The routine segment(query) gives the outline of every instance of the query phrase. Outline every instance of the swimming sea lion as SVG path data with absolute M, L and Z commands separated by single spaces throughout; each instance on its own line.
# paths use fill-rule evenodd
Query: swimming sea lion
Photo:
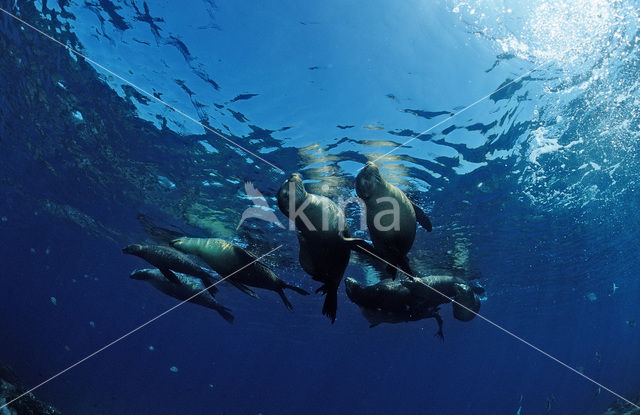
M 215 271 L 223 277 L 234 274 L 226 280 L 242 290 L 256 295 L 245 286 L 267 289 L 277 292 L 288 309 L 293 310 L 292 305 L 286 297 L 283 290 L 290 289 L 302 295 L 308 295 L 309 293 L 295 286 L 286 283 L 275 275 L 273 271 L 259 261 L 254 256 L 238 246 L 218 238 L 194 238 L 182 237 L 171 242 L 172 246 L 186 253 L 193 254 L 201 258 Z
M 428 277 L 397 281 L 386 279 L 376 284 L 369 286 L 363 286 L 351 278 L 347 278 L 345 282 L 348 297 L 362 309 L 364 315 L 373 326 L 385 322 L 394 323 L 412 321 L 428 318 L 435 318 L 439 326 L 438 335 L 443 338 L 442 327 L 442 319 L 438 313 L 439 306 L 453 301 L 453 316 L 460 321 L 469 321 L 475 317 L 480 307 L 480 299 L 477 294 L 484 292 L 482 287 L 469 285 L 464 279 L 450 276 L 430 276 Z
M 177 284 L 167 281 L 159 269 L 142 269 L 134 271 L 130 275 L 131 279 L 147 281 L 158 290 L 172 297 L 182 301 L 188 300 L 188 301 L 217 311 L 227 322 L 232 323 L 234 318 L 229 309 L 223 306 L 208 292 L 201 292 L 206 288 L 201 280 L 192 277 L 184 274 L 176 274 L 181 284 Z M 199 293 L 196 297 L 192 297 Z
M 209 287 L 209 293 L 214 294 L 218 291 L 214 284 L 217 280 L 194 261 L 181 252 L 170 247 L 158 245 L 150 245 L 132 244 L 123 249 L 123 253 L 138 256 L 159 269 L 162 274 L 170 281 L 180 285 L 180 280 L 172 271 L 183 273 L 199 278 L 206 287 Z
M 410 201 L 403 192 L 383 179 L 377 166 L 372 162 L 367 162 L 356 178 L 356 193 L 365 203 L 367 224 L 372 241 L 377 253 L 394 266 L 387 266 L 388 270 L 394 279 L 397 272 L 395 265 L 410 276 L 411 272 L 406 256 L 413 244 L 416 232 L 416 221 L 428 231 L 432 231 L 432 225 L 428 217 L 420 208 Z
M 444 339 L 442 328 L 443 320 L 439 313 L 439 303 L 432 303 L 414 294 L 413 282 L 408 280 L 394 280 L 386 279 L 372 286 L 362 286 L 355 280 L 351 278 L 345 279 L 346 292 L 351 301 L 360 307 L 365 318 L 369 321 L 371 328 L 383 323 L 396 323 L 414 321 L 429 318 L 435 318 L 438 324 L 437 335 Z
M 299 260 L 302 267 L 313 279 L 324 284 L 315 291 L 326 295 L 321 314 L 328 316 L 335 323 L 337 308 L 337 290 L 350 259 L 350 250 L 362 245 L 367 250 L 374 250 L 371 246 L 361 239 L 351 238 L 344 213 L 333 201 L 326 197 L 308 193 L 305 189 L 300 174 L 294 173 L 280 188 L 277 195 L 278 205 L 281 211 L 295 223 L 299 244 Z

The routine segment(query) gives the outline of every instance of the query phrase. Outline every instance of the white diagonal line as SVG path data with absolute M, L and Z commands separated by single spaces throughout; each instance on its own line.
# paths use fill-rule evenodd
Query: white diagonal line
M 542 63 L 525 73 L 521 75 L 502 86 L 496 89 L 490 93 L 484 96 L 460 110 L 434 125 L 411 138 L 405 142 L 395 147 L 391 150 L 373 160 L 374 163 L 392 153 L 398 149 L 406 145 L 434 129 L 478 104 L 497 92 L 498 92 L 510 85 L 522 79 L 543 66 L 546 63 Z
M 214 283 L 209 286 L 205 286 L 205 288 L 187 299 L 170 308 L 162 313 L 111 342 L 68 367 L 54 375 L 32 388 L 23 393 L 0 407 L 1 410 L 51 381 L 79 365 L 105 350 L 138 331 L 167 314 L 186 303 L 208 290 L 210 288 L 219 284 L 239 272 L 282 247 L 280 244 L 279 246 L 266 253 Z
M 466 306 L 452 299 L 433 287 L 427 284 L 420 279 L 408 274 L 399 268 L 372 252 L 361 246 L 357 247 L 408 276 L 412 280 L 420 283 L 446 299 L 472 313 L 486 322 L 526 345 L 550 359 L 582 377 L 636 408 L 640 410 L 640 406 L 639 406 L 631 401 L 586 375 L 536 346 L 520 337 L 507 329 L 480 314 Z
M 78 56 L 89 62 L 99 68 L 126 83 L 150 98 L 164 105 L 172 110 L 197 124 L 206 130 L 225 140 L 238 148 L 264 162 L 279 171 L 284 172 L 284 170 L 260 156 L 251 151 L 203 123 L 152 94 L 125 78 L 121 76 L 69 46 L 56 39 L 50 35 L 44 32 L 3 8 L 0 7 L 0 11 L 11 17 L 26 26 L 44 36 Z

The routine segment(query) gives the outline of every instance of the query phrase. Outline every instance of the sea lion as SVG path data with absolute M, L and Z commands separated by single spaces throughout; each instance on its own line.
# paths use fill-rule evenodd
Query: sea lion
M 444 339 L 442 328 L 443 320 L 439 313 L 439 303 L 432 303 L 418 296 L 414 292 L 409 280 L 394 280 L 386 279 L 372 286 L 362 286 L 355 280 L 348 277 L 345 281 L 346 291 L 350 300 L 360 307 L 364 316 L 372 328 L 382 323 L 396 323 L 414 321 L 429 318 L 435 318 L 438 325 L 437 335 Z
M 279 190 L 277 196 L 278 205 L 283 214 L 295 223 L 299 244 L 299 261 L 302 267 L 313 279 L 324 284 L 315 291 L 326 295 L 321 314 L 328 316 L 334 323 L 337 313 L 337 290 L 349 261 L 351 250 L 361 246 L 365 247 L 365 252 L 373 250 L 371 246 L 361 239 L 351 238 L 344 213 L 333 201 L 326 197 L 309 193 L 305 190 L 301 176 L 297 173 L 293 173 L 283 184 Z
M 148 282 L 154 287 L 165 294 L 182 301 L 188 301 L 217 311 L 227 322 L 232 323 L 234 318 L 229 309 L 223 306 L 208 292 L 202 292 L 206 288 L 202 281 L 196 278 L 183 274 L 176 274 L 181 284 L 177 284 L 167 281 L 160 270 L 156 269 L 142 269 L 133 271 L 130 275 L 130 279 L 140 280 Z
M 123 249 L 123 253 L 138 256 L 157 268 L 168 280 L 176 284 L 180 284 L 180 279 L 175 275 L 173 271 L 182 273 L 199 278 L 208 289 L 211 294 L 215 294 L 219 290 L 214 285 L 217 280 L 194 261 L 181 252 L 173 248 L 159 245 L 150 245 L 132 244 Z
M 372 162 L 367 162 L 356 178 L 356 194 L 365 202 L 367 224 L 373 245 L 379 255 L 391 264 L 387 268 L 394 279 L 397 272 L 397 267 L 410 276 L 411 272 L 408 261 L 407 255 L 413 244 L 416 232 L 416 221 L 428 231 L 432 231 L 432 225 L 428 217 L 420 208 L 410 201 L 403 192 L 383 179 L 377 166 Z
M 438 323 L 439 329 L 437 335 L 443 338 L 442 325 L 442 319 L 438 312 L 440 306 L 453 301 L 453 316 L 460 321 L 469 321 L 475 317 L 480 307 L 480 299 L 477 294 L 484 292 L 481 287 L 471 285 L 461 278 L 446 276 L 431 276 L 398 281 L 386 279 L 370 286 L 363 286 L 353 279 L 347 277 L 345 284 L 349 299 L 360 307 L 372 327 L 383 322 L 392 323 L 414 321 L 426 318 L 435 318 Z
M 247 286 L 266 289 L 277 292 L 288 309 L 292 311 L 293 307 L 285 295 L 283 289 L 290 289 L 302 295 L 308 295 L 309 293 L 293 285 L 288 284 L 275 275 L 273 271 L 259 261 L 254 256 L 238 246 L 224 240 L 216 238 L 196 238 L 182 237 L 171 242 L 172 246 L 186 253 L 193 254 L 199 257 L 209 265 L 212 269 L 225 278 L 231 275 L 227 280 L 240 289 L 255 295 Z

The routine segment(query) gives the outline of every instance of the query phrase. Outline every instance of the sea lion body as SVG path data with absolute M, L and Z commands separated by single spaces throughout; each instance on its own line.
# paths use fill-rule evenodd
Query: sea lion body
M 412 293 L 427 302 L 434 304 L 445 304 L 451 302 L 451 299 L 455 297 L 459 294 L 459 286 L 466 286 L 466 281 L 461 278 L 445 275 L 432 275 L 430 276 L 416 278 L 412 281 L 407 281 L 403 283 L 411 288 Z
M 270 269 L 259 261 L 252 255 L 239 246 L 218 238 L 193 238 L 183 237 L 172 241 L 171 245 L 180 251 L 198 256 L 215 271 L 228 281 L 247 294 L 257 296 L 247 286 L 271 290 L 277 292 L 288 309 L 292 310 L 292 306 L 284 294 L 283 289 L 290 289 L 306 296 L 307 292 L 283 281 Z
M 300 248 L 299 255 L 299 260 L 302 267 L 313 279 L 324 284 L 315 292 L 322 292 L 326 296 L 323 306 L 322 313 L 330 318 L 334 322 L 336 317 L 337 309 L 337 290 L 349 262 L 351 250 L 361 245 L 374 249 L 361 239 L 351 238 L 344 213 L 335 202 L 326 197 L 309 193 L 305 190 L 300 174 L 294 173 L 281 187 L 277 195 L 278 205 L 282 213 L 294 220 Z M 303 214 L 296 214 L 292 217 L 292 209 Z
M 394 281 L 387 279 L 370 286 L 361 285 L 351 278 L 345 279 L 346 292 L 348 296 L 353 302 L 362 307 L 370 309 L 377 309 L 392 312 L 402 313 L 406 312 L 408 308 L 415 304 L 415 298 L 412 294 L 411 288 L 406 286 L 400 281 Z
M 194 261 L 183 253 L 173 248 L 160 245 L 150 245 L 132 244 L 123 249 L 123 253 L 134 255 L 143 259 L 160 270 L 161 273 L 169 280 L 176 284 L 180 284 L 180 280 L 173 272 L 173 271 L 193 276 L 200 279 L 209 289 L 210 294 L 214 294 L 218 291 L 214 285 L 217 280 Z
M 438 312 L 440 306 L 453 301 L 454 305 L 453 312 L 455 318 L 461 321 L 469 321 L 475 317 L 480 307 L 480 300 L 477 294 L 482 288 L 468 285 L 465 280 L 456 277 L 446 276 L 431 276 L 397 281 L 386 279 L 370 286 L 363 286 L 353 279 L 347 278 L 345 282 L 348 298 L 361 308 L 365 317 L 374 326 L 383 322 L 392 323 L 414 321 L 426 318 L 434 318 L 438 321 L 439 327 L 438 335 L 442 337 L 442 320 Z
M 431 222 L 421 209 L 411 202 L 401 190 L 383 179 L 377 166 L 371 162 L 367 162 L 356 178 L 356 194 L 365 202 L 367 224 L 372 242 L 378 254 L 391 264 L 389 270 L 394 278 L 398 267 L 411 276 L 408 260 L 406 256 L 414 242 L 418 222 L 429 231 L 433 230 Z
M 431 303 L 414 294 L 412 284 L 406 284 L 415 282 L 401 279 L 397 281 L 386 279 L 372 286 L 363 286 L 351 278 L 346 278 L 345 283 L 347 294 L 351 301 L 360 307 L 363 314 L 372 328 L 382 323 L 397 323 L 415 321 L 430 318 L 435 318 L 438 324 L 438 335 L 443 338 L 442 325 L 442 319 L 438 312 L 439 310 L 439 303 Z
M 444 304 L 452 301 L 454 319 L 455 318 L 460 321 L 467 322 L 472 320 L 478 314 L 481 304 L 480 295 L 484 295 L 484 288 L 478 285 L 461 278 L 447 275 L 433 275 L 415 279 L 409 282 L 413 284 L 413 292 L 430 303 L 437 303 Z
M 315 228 L 310 229 L 300 220 L 296 221 L 296 228 L 301 249 L 299 255 L 300 263 L 304 270 L 312 276 L 314 280 L 324 283 L 331 287 L 338 287 L 350 258 L 350 249 L 344 246 L 343 239 L 350 236 L 349 230 L 345 227 L 346 219 L 343 213 L 334 202 L 325 197 L 311 194 L 307 194 L 306 199 L 310 201 L 304 212 Z M 327 219 L 326 226 L 322 226 L 323 214 Z
M 207 291 L 203 292 L 206 288 L 202 281 L 189 275 L 179 273 L 175 275 L 180 280 L 180 284 L 176 284 L 167 280 L 163 275 L 161 271 L 157 269 L 142 269 L 134 271 L 130 275 L 131 279 L 146 281 L 159 291 L 181 301 L 188 301 L 195 304 L 212 309 L 218 312 L 227 322 L 232 323 L 234 318 L 229 309 L 223 306 Z

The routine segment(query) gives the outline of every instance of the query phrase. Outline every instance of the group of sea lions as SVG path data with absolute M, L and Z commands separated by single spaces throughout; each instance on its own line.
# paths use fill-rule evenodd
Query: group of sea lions
M 439 306 L 446 303 L 453 302 L 453 314 L 456 319 L 464 322 L 469 321 L 475 317 L 480 307 L 480 294 L 485 292 L 480 286 L 470 285 L 463 279 L 451 276 L 430 276 L 396 280 L 385 279 L 374 285 L 365 287 L 350 277 L 345 280 L 347 296 L 361 308 L 363 314 L 372 327 L 382 323 L 396 323 L 414 321 L 429 318 L 435 318 L 438 324 L 438 330 L 437 335 L 444 339 L 442 328 L 443 321 L 438 312 Z
M 195 238 L 181 237 L 170 241 L 170 246 L 132 244 L 123 249 L 123 253 L 136 255 L 157 268 L 137 270 L 129 274 L 132 279 L 147 281 L 160 291 L 179 300 L 192 302 L 215 310 L 227 321 L 231 323 L 233 319 L 229 309 L 223 306 L 214 297 L 218 290 L 216 286 L 220 281 L 187 255 L 192 255 L 204 262 L 227 282 L 250 296 L 259 297 L 248 287 L 261 288 L 277 292 L 288 310 L 294 309 L 284 293 L 284 289 L 290 289 L 304 295 L 310 294 L 295 286 L 286 283 L 276 276 L 274 272 L 241 247 L 217 238 Z
M 345 280 L 347 297 L 359 306 L 372 327 L 383 322 L 393 323 L 413 321 L 434 317 L 439 325 L 438 335 L 442 336 L 442 319 L 438 312 L 440 305 L 453 302 L 453 316 L 460 321 L 468 321 L 474 318 L 480 307 L 480 296 L 484 289 L 461 278 L 450 276 L 417 277 L 412 274 L 407 255 L 413 244 L 418 223 L 429 232 L 433 228 L 427 215 L 400 190 L 383 179 L 377 166 L 369 161 L 356 176 L 356 193 L 366 207 L 367 225 L 373 246 L 363 239 L 351 238 L 344 211 L 330 198 L 306 192 L 301 175 L 294 173 L 283 184 L 277 194 L 278 207 L 295 226 L 299 244 L 299 263 L 307 274 L 322 284 L 316 291 L 325 295 L 322 313 L 335 322 L 337 310 L 337 291 L 349 261 L 352 250 L 362 253 L 386 264 L 389 277 L 371 286 L 365 286 L 350 277 Z M 225 240 L 214 238 L 192 238 L 180 236 L 170 240 L 168 245 L 129 245 L 122 252 L 141 257 L 158 269 L 135 270 L 130 278 L 149 281 L 155 288 L 166 294 L 183 301 L 187 300 L 215 310 L 228 322 L 233 322 L 233 315 L 215 299 L 219 279 L 196 261 L 203 261 L 224 280 L 250 296 L 258 297 L 250 287 L 277 291 L 288 310 L 293 307 L 283 292 L 286 288 L 305 296 L 309 293 L 278 278 L 274 272 L 246 250 Z M 406 277 L 395 280 L 399 269 Z M 164 230 L 167 235 L 176 236 L 173 231 Z

